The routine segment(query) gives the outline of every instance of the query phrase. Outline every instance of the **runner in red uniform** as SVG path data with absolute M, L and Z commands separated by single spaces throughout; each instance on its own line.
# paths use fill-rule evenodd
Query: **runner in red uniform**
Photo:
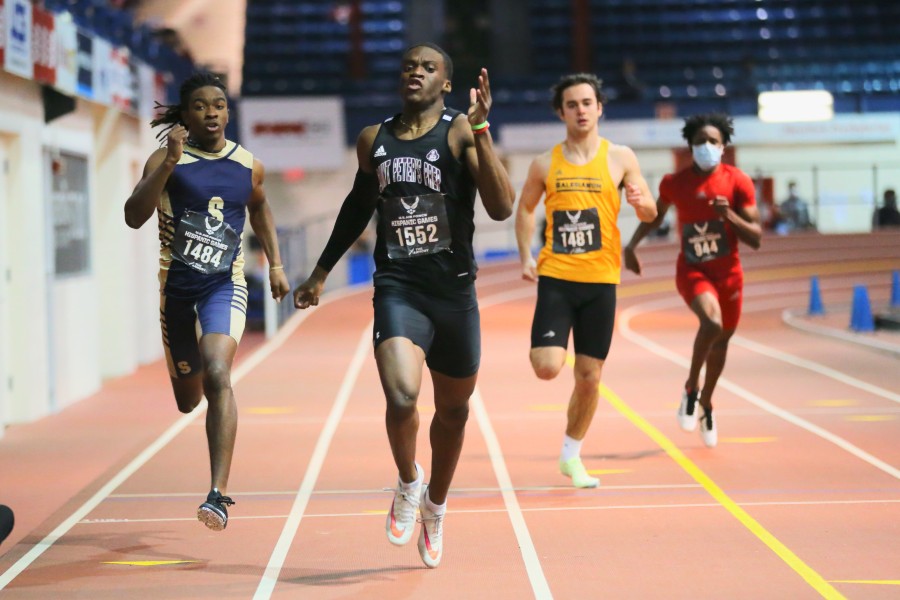
M 721 114 L 702 114 L 687 118 L 681 133 L 690 146 L 694 160 L 692 166 L 664 177 L 660 184 L 657 219 L 650 223 L 641 223 L 624 250 L 625 267 L 640 276 L 641 266 L 635 248 L 647 234 L 661 224 L 670 206 L 676 206 L 682 248 L 677 259 L 676 288 L 699 320 L 699 328 L 694 341 L 691 365 L 678 413 L 679 424 L 687 431 L 695 430 L 698 421 L 697 402 L 704 409 L 700 419 L 701 438 L 709 448 L 717 444 L 717 432 L 712 405 L 713 392 L 724 367 L 728 344 L 737 327 L 742 307 L 743 272 L 738 253 L 738 242 L 742 241 L 754 249 L 760 248 L 761 234 L 760 216 L 755 201 L 755 189 L 749 176 L 736 167 L 721 164 L 722 153 L 734 132 L 731 118 Z M 698 387 L 701 368 L 705 365 L 706 371 L 702 392 Z

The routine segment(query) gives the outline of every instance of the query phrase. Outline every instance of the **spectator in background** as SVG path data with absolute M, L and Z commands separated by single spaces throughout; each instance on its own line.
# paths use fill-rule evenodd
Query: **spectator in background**
M 788 197 L 778 206 L 778 215 L 776 227 L 776 231 L 781 234 L 789 233 L 796 230 L 805 230 L 812 227 L 809 215 L 808 206 L 806 202 L 800 198 L 797 194 L 796 182 L 790 181 L 788 184 Z
M 900 212 L 897 207 L 896 196 L 895 190 L 891 189 L 885 189 L 883 196 L 883 202 L 882 207 L 875 210 L 873 217 L 873 228 L 900 227 Z
M 637 69 L 637 62 L 631 57 L 626 57 L 623 61 L 621 69 L 621 75 L 623 80 L 623 84 L 619 94 L 619 99 L 630 101 L 636 101 L 644 98 L 646 88 L 646 84 L 638 78 Z

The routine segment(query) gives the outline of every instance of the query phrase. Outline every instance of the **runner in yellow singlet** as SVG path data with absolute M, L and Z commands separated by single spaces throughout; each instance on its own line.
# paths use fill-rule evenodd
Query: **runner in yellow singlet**
M 569 332 L 573 333 L 575 357 L 575 386 L 568 405 L 566 430 L 559 462 L 560 472 L 571 478 L 575 487 L 596 487 L 600 481 L 587 473 L 580 457 L 580 448 L 597 407 L 602 366 L 609 352 L 615 316 L 616 286 L 621 280 L 621 241 L 617 223 L 622 189 L 641 222 L 651 222 L 656 216 L 656 205 L 633 151 L 626 146 L 616 145 L 598 135 L 598 122 L 604 102 L 600 81 L 592 74 L 579 73 L 564 76 L 553 88 L 553 108 L 566 126 L 566 139 L 532 161 L 516 212 L 516 232 L 524 279 L 538 282 L 538 295 L 532 327 L 530 358 L 536 376 L 545 380 L 556 378 L 565 363 Z M 535 231 L 535 208 L 544 195 L 546 216 L 545 242 L 536 263 L 529 247 Z

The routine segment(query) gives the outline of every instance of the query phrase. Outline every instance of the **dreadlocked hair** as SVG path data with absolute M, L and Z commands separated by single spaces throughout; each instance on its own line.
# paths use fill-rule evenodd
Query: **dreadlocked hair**
M 156 139 L 161 141 L 175 125 L 182 124 L 181 112 L 186 109 L 191 95 L 195 90 L 208 86 L 214 86 L 226 92 L 225 86 L 218 76 L 208 72 L 198 72 L 184 81 L 180 87 L 178 104 L 162 104 L 157 101 L 154 108 L 158 116 L 150 122 L 151 127 L 156 127 L 160 125 L 168 125 L 157 133 Z

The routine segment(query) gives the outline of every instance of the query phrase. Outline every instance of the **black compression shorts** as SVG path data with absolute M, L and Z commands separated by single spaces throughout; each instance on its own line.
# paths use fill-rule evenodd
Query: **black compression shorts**
M 531 348 L 556 346 L 567 348 L 570 329 L 573 332 L 575 353 L 605 360 L 610 348 L 614 325 L 616 302 L 616 284 L 582 283 L 541 276 L 538 283 L 538 295 L 532 327 Z
M 373 344 L 375 348 L 383 341 L 392 337 L 402 337 L 410 340 L 425 351 L 427 366 L 432 370 L 451 377 L 464 378 L 476 374 L 480 363 L 481 346 L 479 310 L 474 284 L 440 297 L 409 288 L 376 286 L 373 299 L 374 311 Z

